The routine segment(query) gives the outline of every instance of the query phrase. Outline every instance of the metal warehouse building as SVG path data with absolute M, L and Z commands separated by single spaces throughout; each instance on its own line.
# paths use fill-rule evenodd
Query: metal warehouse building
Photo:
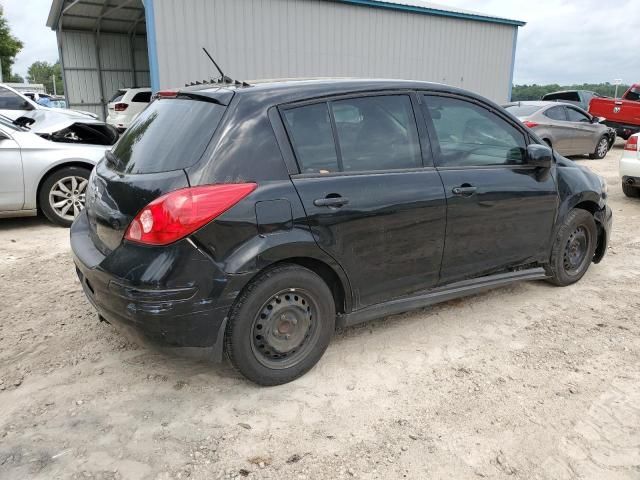
M 370 77 L 415 79 L 439 82 L 470 89 L 499 102 L 510 99 L 518 27 L 524 22 L 455 9 L 417 0 L 53 0 L 47 25 L 56 31 L 67 99 L 70 107 L 105 115 L 107 100 L 120 87 L 151 86 L 154 90 L 181 86 L 189 82 L 217 77 L 218 73 L 201 49 L 206 46 L 226 74 L 235 79 L 310 77 Z

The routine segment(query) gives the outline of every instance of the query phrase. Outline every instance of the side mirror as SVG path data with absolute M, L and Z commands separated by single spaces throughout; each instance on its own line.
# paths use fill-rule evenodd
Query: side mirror
M 553 161 L 553 154 L 552 150 L 549 146 L 537 144 L 530 144 L 527 148 L 527 164 L 533 166 L 544 168 L 551 168 Z
M 28 102 L 26 101 L 24 101 L 22 106 L 22 110 L 26 110 L 29 111 L 34 110 L 35 107 Z

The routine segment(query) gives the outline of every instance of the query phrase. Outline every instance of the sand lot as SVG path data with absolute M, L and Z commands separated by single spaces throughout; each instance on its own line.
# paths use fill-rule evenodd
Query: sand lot
M 164 356 L 131 343 L 98 318 L 80 290 L 69 251 L 68 232 L 41 219 L 0 220 L 0 479 L 78 479 L 261 478 L 284 479 L 484 479 L 640 479 L 640 201 L 622 196 L 616 164 L 623 148 L 620 141 L 603 161 L 579 160 L 607 178 L 615 226 L 608 253 L 601 264 L 592 266 L 582 282 L 559 289 L 542 282 L 523 283 L 408 314 L 395 316 L 337 333 L 323 360 L 310 373 L 289 385 L 262 389 L 242 379 L 226 364 L 215 366 Z

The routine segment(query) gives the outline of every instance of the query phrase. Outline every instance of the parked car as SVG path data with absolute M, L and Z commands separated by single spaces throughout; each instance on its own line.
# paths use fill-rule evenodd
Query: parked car
M 600 159 L 604 158 L 615 141 L 616 135 L 614 130 L 602 124 L 600 119 L 591 115 L 579 108 L 573 105 L 554 102 L 530 101 L 509 104 L 505 106 L 508 111 L 518 118 L 548 144 L 562 155 L 579 155 L 588 154 L 591 159 Z
M 87 181 L 91 170 L 97 161 L 104 156 L 105 150 L 117 140 L 118 135 L 114 128 L 89 117 L 81 121 L 72 120 L 64 113 L 33 111 L 16 121 L 0 115 L 0 217 L 33 216 L 40 210 L 48 219 L 59 225 L 70 226 L 75 216 L 84 207 Z
M 7 85 L 0 84 L 0 114 L 14 120 L 34 110 L 52 110 L 48 107 L 40 104 Z M 64 113 L 71 117 L 80 119 L 89 118 L 97 119 L 97 115 L 89 112 L 74 110 L 65 110 Z
M 224 350 L 240 373 L 261 385 L 286 383 L 307 372 L 322 357 L 335 328 L 418 308 L 521 280 L 546 279 L 560 286 L 576 283 L 605 254 L 611 223 L 605 183 L 601 177 L 552 151 L 538 136 L 496 104 L 464 90 L 422 82 L 386 80 L 310 80 L 257 83 L 251 86 L 204 85 L 159 94 L 94 170 L 88 186 L 86 207 L 71 227 L 71 244 L 82 287 L 102 318 L 141 339 L 180 352 L 220 360 Z
M 113 125 L 120 131 L 124 131 L 139 114 L 147 107 L 150 102 L 152 97 L 152 93 L 150 88 L 125 88 L 117 91 L 110 100 L 108 104 L 108 112 L 107 123 Z
M 544 101 L 551 101 L 567 103 L 576 105 L 585 111 L 588 110 L 589 104 L 592 98 L 597 97 L 603 97 L 596 92 L 585 90 L 568 90 L 555 92 L 544 95 L 541 100 Z
M 640 84 L 633 84 L 625 93 L 621 99 L 608 98 L 593 98 L 590 103 L 589 110 L 591 114 L 605 119 L 604 123 L 609 126 L 615 129 L 618 135 L 625 140 L 629 138 L 632 134 L 640 132 Z
M 626 142 L 619 165 L 619 170 L 622 182 L 622 189 L 624 194 L 629 197 L 640 197 L 640 146 L 639 148 L 640 133 L 631 135 Z

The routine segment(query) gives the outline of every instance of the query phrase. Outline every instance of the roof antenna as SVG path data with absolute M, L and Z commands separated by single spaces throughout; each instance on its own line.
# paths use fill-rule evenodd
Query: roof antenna
M 227 78 L 219 66 L 210 54 L 205 47 L 202 47 L 203 50 L 208 57 L 214 65 L 220 74 L 220 75 L 224 82 Z

